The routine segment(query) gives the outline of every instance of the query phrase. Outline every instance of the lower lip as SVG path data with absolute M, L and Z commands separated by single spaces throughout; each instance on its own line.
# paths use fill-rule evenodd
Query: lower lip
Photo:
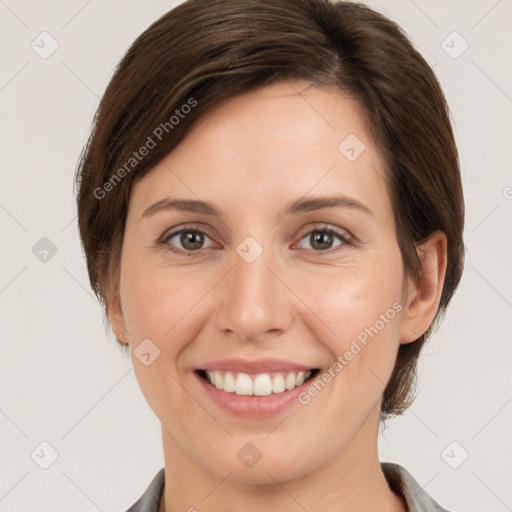
M 298 397 L 302 391 L 310 385 L 310 380 L 305 381 L 302 385 L 280 393 L 263 396 L 256 396 L 238 395 L 220 390 L 206 381 L 194 372 L 195 377 L 199 380 L 200 384 L 209 397 L 221 408 L 238 417 L 253 419 L 263 419 L 279 415 L 298 403 Z

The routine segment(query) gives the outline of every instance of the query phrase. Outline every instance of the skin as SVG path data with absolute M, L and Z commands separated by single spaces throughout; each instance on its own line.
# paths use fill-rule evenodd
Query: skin
M 365 510 L 406 511 L 405 503 L 389 489 L 380 467 L 377 448 L 380 400 L 392 371 L 400 343 L 411 343 L 427 329 L 437 312 L 446 268 L 446 236 L 436 232 L 421 248 L 423 275 L 415 283 L 404 274 L 385 177 L 385 167 L 354 102 L 335 90 L 285 80 L 227 100 L 203 116 L 176 149 L 135 185 L 131 193 L 120 266 L 120 304 L 108 306 L 110 322 L 130 347 L 136 376 L 148 403 L 161 422 L 166 476 L 163 510 L 243 511 L 360 511 Z M 205 395 L 192 371 L 206 361 L 231 357 L 254 359 L 276 357 L 324 369 L 330 367 L 364 328 L 375 324 L 381 315 L 398 302 L 402 308 L 307 406 L 296 403 L 291 410 L 270 419 L 242 419 L 223 411 Z M 371 214 L 345 206 L 282 216 L 286 204 L 299 198 L 343 194 L 368 206 Z M 165 211 L 140 219 L 147 207 L 166 197 L 211 201 L 225 213 L 223 218 L 175 210 Z M 185 226 L 190 229 L 203 228 L 208 232 L 198 252 L 177 235 L 158 245 L 162 236 Z M 355 161 L 349 161 L 337 148 L 349 134 L 355 134 L 367 146 Z M 247 263 L 235 250 L 248 235 L 254 238 L 264 251 L 253 263 Z M 160 356 L 147 367 L 132 352 L 147 337 L 160 349 Z M 344 243 L 337 236 L 316 246 L 312 231 L 326 225 L 352 237 L 352 243 Z M 249 441 L 262 453 L 262 458 L 250 469 L 240 462 L 236 454 Z M 181 254 L 165 249 L 172 244 Z

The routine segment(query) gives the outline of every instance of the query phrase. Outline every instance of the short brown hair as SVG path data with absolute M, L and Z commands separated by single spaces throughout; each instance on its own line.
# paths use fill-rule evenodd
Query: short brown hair
M 459 282 L 463 267 L 463 239 L 464 207 L 458 157 L 445 97 L 432 70 L 398 25 L 363 4 L 322 0 L 188 0 L 162 16 L 136 39 L 117 67 L 97 110 L 91 135 L 81 154 L 76 173 L 78 223 L 92 289 L 104 307 L 105 322 L 108 304 L 119 304 L 119 280 L 120 258 L 129 198 L 133 184 L 179 144 L 198 118 L 219 101 L 279 80 L 302 79 L 316 85 L 334 88 L 358 101 L 368 127 L 386 164 L 389 191 L 394 212 L 398 241 L 406 273 L 417 278 L 421 269 L 416 246 L 438 230 L 447 234 L 447 270 L 438 312 L 428 331 L 415 342 L 400 346 L 395 367 L 382 399 L 381 418 L 402 413 L 413 401 L 416 391 L 416 364 L 421 348 L 443 314 Z M 133 154 L 154 135 L 156 127 L 160 127 L 158 144 L 142 158 L 135 159 Z

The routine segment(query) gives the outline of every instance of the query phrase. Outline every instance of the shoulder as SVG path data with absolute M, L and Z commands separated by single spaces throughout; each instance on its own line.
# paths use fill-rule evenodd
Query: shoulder
M 165 472 L 163 467 L 155 476 L 144 493 L 137 502 L 132 505 L 126 512 L 159 512 L 160 504 L 164 489 L 165 479 Z
M 441 507 L 431 496 L 427 494 L 408 471 L 400 465 L 393 463 L 382 462 L 381 467 L 392 491 L 401 496 L 405 501 L 410 512 L 448 512 L 445 508 Z

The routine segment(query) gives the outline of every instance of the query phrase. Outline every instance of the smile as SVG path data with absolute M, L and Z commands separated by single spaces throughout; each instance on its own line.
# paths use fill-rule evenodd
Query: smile
M 219 370 L 212 371 L 208 370 L 198 370 L 198 374 L 210 384 L 214 386 L 219 390 L 235 394 L 239 396 L 268 396 L 274 394 L 279 394 L 293 389 L 300 386 L 319 372 L 318 368 L 305 371 L 274 372 L 253 374 Z

